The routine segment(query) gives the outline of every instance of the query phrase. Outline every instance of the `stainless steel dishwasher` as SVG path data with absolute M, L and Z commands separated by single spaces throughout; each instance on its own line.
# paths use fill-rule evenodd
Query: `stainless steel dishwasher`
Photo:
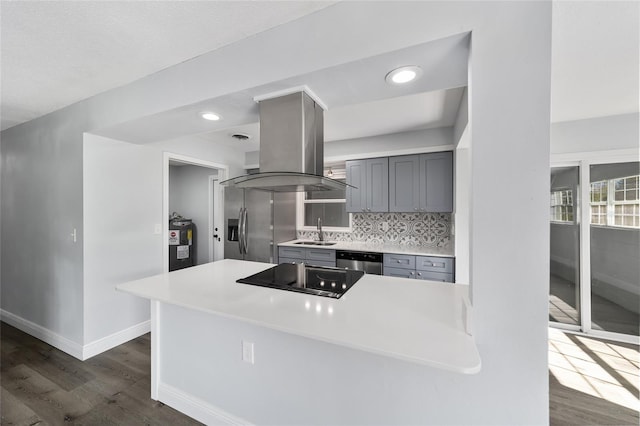
M 336 267 L 345 269 L 363 271 L 366 273 L 371 274 L 382 275 L 383 261 L 383 254 L 381 253 L 364 252 L 354 251 L 344 251 L 338 250 L 336 253 Z

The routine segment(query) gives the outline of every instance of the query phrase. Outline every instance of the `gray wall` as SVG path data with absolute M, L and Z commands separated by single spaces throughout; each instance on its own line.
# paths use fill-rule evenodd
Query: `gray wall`
M 217 170 L 191 165 L 183 166 L 170 166 L 169 177 L 169 210 L 170 214 L 175 211 L 185 217 L 192 219 L 197 229 L 196 244 L 196 265 L 209 263 L 209 240 L 208 236 L 209 230 L 209 176 L 217 175 Z

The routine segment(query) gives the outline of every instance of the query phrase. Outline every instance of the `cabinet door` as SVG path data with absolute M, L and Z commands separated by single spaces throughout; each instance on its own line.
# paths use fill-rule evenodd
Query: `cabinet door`
M 366 211 L 366 195 L 367 191 L 366 182 L 366 160 L 351 160 L 346 162 L 346 178 L 347 184 L 355 186 L 356 188 L 347 187 L 346 194 L 346 212 L 362 212 Z
M 423 280 L 436 281 L 453 283 L 453 274 L 449 273 L 436 272 L 426 271 L 416 271 L 416 279 Z
M 388 157 L 371 159 L 366 161 L 366 184 L 367 188 L 366 199 L 366 208 L 368 212 L 389 212 L 388 194 L 389 188 L 389 180 Z
M 395 156 L 389 158 L 389 212 L 410 212 L 417 211 L 420 206 L 420 190 L 419 186 L 420 180 L 420 155 Z
M 420 210 L 428 212 L 453 212 L 453 163 L 452 152 L 447 152 L 424 154 L 420 154 Z
M 405 269 L 416 270 L 416 256 L 399 254 L 385 253 L 383 256 L 383 265 L 386 272 L 387 267 L 397 269 Z
M 279 247 L 279 258 L 296 259 L 302 261 L 306 258 L 306 249 L 301 247 L 290 247 L 284 246 L 286 247 Z
M 415 271 L 413 270 L 398 268 L 384 267 L 383 275 L 386 276 L 406 278 L 415 278 Z
M 437 272 L 444 273 L 453 273 L 454 269 L 454 258 L 448 257 L 422 256 L 416 256 L 416 270 Z
M 335 266 L 336 255 L 336 251 L 327 249 L 316 249 L 308 248 L 307 250 L 305 260 L 318 260 L 322 261 L 333 262 L 333 266 Z

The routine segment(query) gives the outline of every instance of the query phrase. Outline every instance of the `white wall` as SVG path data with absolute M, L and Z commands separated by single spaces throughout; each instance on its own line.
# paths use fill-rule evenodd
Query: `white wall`
M 84 178 L 83 182 L 84 236 L 84 342 L 88 344 L 149 320 L 149 304 L 144 300 L 114 290 L 116 284 L 156 274 L 162 273 L 162 234 L 155 234 L 155 224 L 164 224 L 162 213 L 162 153 L 157 149 L 87 134 L 84 143 Z
M 638 113 L 619 115 L 553 123 L 551 127 L 551 154 L 577 153 L 608 150 L 639 149 L 640 116 Z
M 169 213 L 176 212 L 186 218 L 192 219 L 196 227 L 196 265 L 209 263 L 209 222 L 210 218 L 209 205 L 210 194 L 209 181 L 210 176 L 216 176 L 218 171 L 209 168 L 191 165 L 183 166 L 170 166 L 169 177 Z
M 402 155 L 414 153 L 451 149 L 453 145 L 453 130 L 450 126 L 432 129 L 422 130 L 347 140 L 325 142 L 324 149 L 324 156 L 326 161 L 368 158 L 391 155 Z
M 1 186 L 2 228 L 1 243 L 2 258 L 1 295 L 2 319 L 7 321 L 7 314 L 29 327 L 47 334 L 50 342 L 61 341 L 65 347 L 81 345 L 83 341 L 83 297 L 82 156 L 82 126 L 72 120 L 59 119 L 52 114 L 11 128 L 1 132 L 2 145 Z M 76 243 L 71 235 L 77 229 Z

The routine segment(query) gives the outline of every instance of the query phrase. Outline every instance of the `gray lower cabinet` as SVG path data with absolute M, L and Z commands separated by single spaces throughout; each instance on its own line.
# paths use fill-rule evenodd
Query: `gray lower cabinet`
M 279 247 L 279 263 L 303 263 L 316 266 L 336 267 L 336 254 L 335 250 L 323 249 L 318 249 L 302 247 Z
M 453 212 L 453 156 L 451 151 L 434 153 L 389 157 L 389 212 Z
M 454 258 L 448 257 L 424 256 L 419 256 L 395 254 L 384 254 L 383 259 L 383 275 L 388 276 L 410 278 L 426 280 L 449 282 L 454 283 Z
M 388 158 L 378 158 L 362 160 L 351 160 L 346 162 L 346 182 L 356 188 L 347 188 L 346 195 L 346 208 L 347 212 L 389 212 L 389 179 Z

